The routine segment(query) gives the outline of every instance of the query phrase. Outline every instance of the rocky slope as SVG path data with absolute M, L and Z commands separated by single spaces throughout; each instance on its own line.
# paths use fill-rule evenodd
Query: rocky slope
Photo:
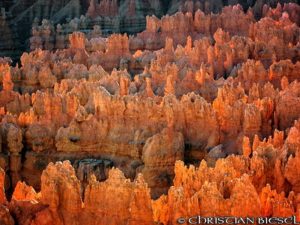
M 0 57 L 7 56 L 12 57 L 15 62 L 19 61 L 19 58 L 23 51 L 30 49 L 29 36 L 41 36 L 41 45 L 37 46 L 42 47 L 43 43 L 54 42 L 58 39 L 65 39 L 60 35 L 67 35 L 75 31 L 80 31 L 85 32 L 92 29 L 95 25 L 100 26 L 103 34 L 107 35 L 113 33 L 122 33 L 135 34 L 142 31 L 146 25 L 146 15 L 155 15 L 159 18 L 166 13 L 173 14 L 179 11 L 184 12 L 195 12 L 199 9 L 208 14 L 211 12 L 216 13 L 220 12 L 224 6 L 228 5 L 241 4 L 245 11 L 252 6 L 256 20 L 267 14 L 273 14 L 272 10 L 266 11 L 269 6 L 276 7 L 277 3 L 298 2 L 294 0 L 267 1 L 263 0 L 254 1 L 244 0 L 219 1 L 197 0 L 174 0 L 170 1 L 162 0 L 88 0 L 65 0 L 61 1 L 33 0 L 26 0 L 10 1 L 2 0 L 0 3 L 1 12 L 0 25 L 0 29 L 6 35 L 1 35 L 0 44 Z M 295 12 L 294 7 L 284 6 L 281 10 L 295 13 L 290 17 L 293 22 L 299 22 L 299 10 Z M 44 25 L 46 19 L 52 22 L 52 27 L 47 25 L 45 31 L 40 33 L 36 31 L 36 26 L 41 23 Z M 49 49 L 56 48 L 56 45 L 46 45 L 45 49 Z M 65 24 L 60 28 L 56 28 L 58 24 Z

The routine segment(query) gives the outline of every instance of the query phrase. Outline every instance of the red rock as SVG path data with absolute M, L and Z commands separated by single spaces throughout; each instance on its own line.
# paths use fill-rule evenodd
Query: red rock
M 9 193 L 13 193 L 10 202 L 6 201 L 4 191 L 0 192 L 1 218 L 7 224 L 11 223 L 11 214 L 18 224 L 152 224 L 156 223 L 175 224 L 179 217 L 220 215 L 245 216 L 284 216 L 297 215 L 300 205 L 298 164 L 300 144 L 299 105 L 299 28 L 296 23 L 298 7 L 291 5 L 279 6 L 270 10 L 259 1 L 247 12 L 240 5 L 224 7 L 222 11 L 223 1 L 172 1 L 164 8 L 170 15 L 163 16 L 163 4 L 159 1 L 127 1 L 104 0 L 99 3 L 91 0 L 89 8 L 86 0 L 87 17 L 74 18 L 61 26 L 44 19 L 40 26 L 36 20 L 30 41 L 32 52 L 22 54 L 20 65 L 13 65 L 9 59 L 0 58 L 0 79 L 3 85 L 0 94 L 0 164 L 6 173 L 6 182 L 0 179 L 0 187 L 6 187 Z M 146 30 L 136 35 L 117 34 L 127 29 L 133 33 L 146 22 Z M 23 14 L 31 20 L 39 4 L 34 4 Z M 4 35 L 10 33 L 2 14 L 0 28 L 4 27 Z M 54 18 L 63 18 L 68 8 L 63 8 Z M 143 19 L 148 12 L 155 13 L 160 19 L 154 16 Z M 79 5 L 74 3 L 72 9 L 76 15 Z M 70 162 L 59 163 L 67 159 L 73 162 L 74 169 Z M 54 0 L 53 7 L 60 8 Z M 34 187 L 39 193 L 22 181 Z M 229 0 L 228 4 L 238 3 Z M 16 20 L 24 17 L 12 17 Z M 258 19 L 263 14 L 264 18 Z
M 1 167 L 0 173 L 1 177 L 0 175 L 0 189 L 1 187 L 0 196 L 0 204 L 4 204 L 6 201 L 5 191 L 4 186 L 5 177 L 5 173 Z
M 14 225 L 15 223 L 12 217 L 9 212 L 9 211 L 4 205 L 0 205 L 0 220 L 1 224 L 6 225 Z

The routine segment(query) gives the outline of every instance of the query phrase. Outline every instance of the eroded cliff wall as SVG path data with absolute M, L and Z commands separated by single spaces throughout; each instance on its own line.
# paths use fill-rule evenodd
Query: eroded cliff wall
M 4 169 L 0 173 L 0 222 L 7 224 L 70 224 L 176 224 L 176 219 L 195 215 L 276 216 L 299 215 L 299 142 L 300 85 L 298 81 L 300 64 L 298 12 L 300 6 L 296 4 L 277 5 L 274 9 L 262 6 L 262 18 L 257 20 L 254 10 L 245 11 L 241 5 L 226 6 L 217 14 L 206 14 L 204 6 L 192 1 L 181 2 L 178 6 L 174 0 L 171 5 L 161 7 L 181 7 L 181 12 L 160 17 L 146 16 L 146 29 L 134 36 L 123 34 L 103 35 L 101 26 L 94 24 L 93 28 L 83 31 L 93 20 L 86 16 L 55 27 L 51 21 L 45 20 L 40 24 L 35 24 L 30 42 L 32 51 L 23 53 L 19 65 L 12 65 L 10 58 L 0 58 L 0 80 L 2 84 L 0 94 L 0 167 Z M 103 18 L 103 12 L 116 13 L 115 3 L 119 6 L 119 2 L 104 1 L 94 2 L 95 12 L 89 9 L 90 17 Z M 139 14 L 133 6 L 133 1 L 128 1 L 133 18 Z M 143 1 L 139 7 L 150 7 L 149 2 Z M 13 35 L 8 25 L 4 35 Z M 103 11 L 101 7 L 108 7 L 111 11 Z

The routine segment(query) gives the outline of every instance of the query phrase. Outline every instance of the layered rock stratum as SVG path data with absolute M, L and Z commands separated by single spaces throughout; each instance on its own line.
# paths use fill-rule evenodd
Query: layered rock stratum
M 299 4 L 274 1 L 141 1 L 123 1 L 107 0 L 99 1 L 52 1 L 26 1 L 1 1 L 0 6 L 9 9 L 9 13 L 3 9 L 0 18 L 0 44 L 1 54 L 13 57 L 0 57 L 0 168 L 0 224 L 43 225 L 129 225 L 177 224 L 178 218 L 186 218 L 197 215 L 206 216 L 217 216 L 286 217 L 294 215 L 300 220 L 300 82 L 300 51 Z M 22 53 L 18 64 L 13 58 L 25 49 L 26 43 L 29 51 Z

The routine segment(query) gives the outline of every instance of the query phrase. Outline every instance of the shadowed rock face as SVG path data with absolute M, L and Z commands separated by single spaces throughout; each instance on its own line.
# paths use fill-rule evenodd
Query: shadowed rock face
M 87 15 L 55 25 L 70 12 L 80 15 L 84 2 L 55 1 L 46 9 L 41 8 L 45 1 L 27 2 L 26 9 L 30 5 L 45 18 L 51 16 L 58 21 L 44 20 L 33 24 L 32 35 L 29 40 L 30 51 L 22 54 L 19 65 L 13 66 L 10 58 L 0 58 L 0 168 L 0 219 L 0 224 L 48 225 L 72 225 L 77 224 L 98 225 L 177 224 L 177 218 L 197 215 L 208 216 L 300 216 L 300 177 L 299 173 L 300 129 L 300 52 L 299 5 L 290 3 L 270 8 L 259 1 L 246 3 L 254 7 L 248 11 L 240 5 L 222 6 L 238 2 L 197 1 L 121 1 L 85 2 Z M 14 40 L 14 33 L 4 13 L 0 25 L 6 27 L 0 39 Z M 21 1 L 10 8 L 11 12 L 20 13 L 22 8 L 15 8 Z M 120 34 L 123 28 L 131 30 L 135 35 Z M 23 16 L 29 20 L 35 16 L 25 10 Z M 145 16 L 154 10 L 158 16 Z M 6 46 L 15 46 L 15 42 L 7 42 Z M 118 33 L 110 35 L 110 30 Z

